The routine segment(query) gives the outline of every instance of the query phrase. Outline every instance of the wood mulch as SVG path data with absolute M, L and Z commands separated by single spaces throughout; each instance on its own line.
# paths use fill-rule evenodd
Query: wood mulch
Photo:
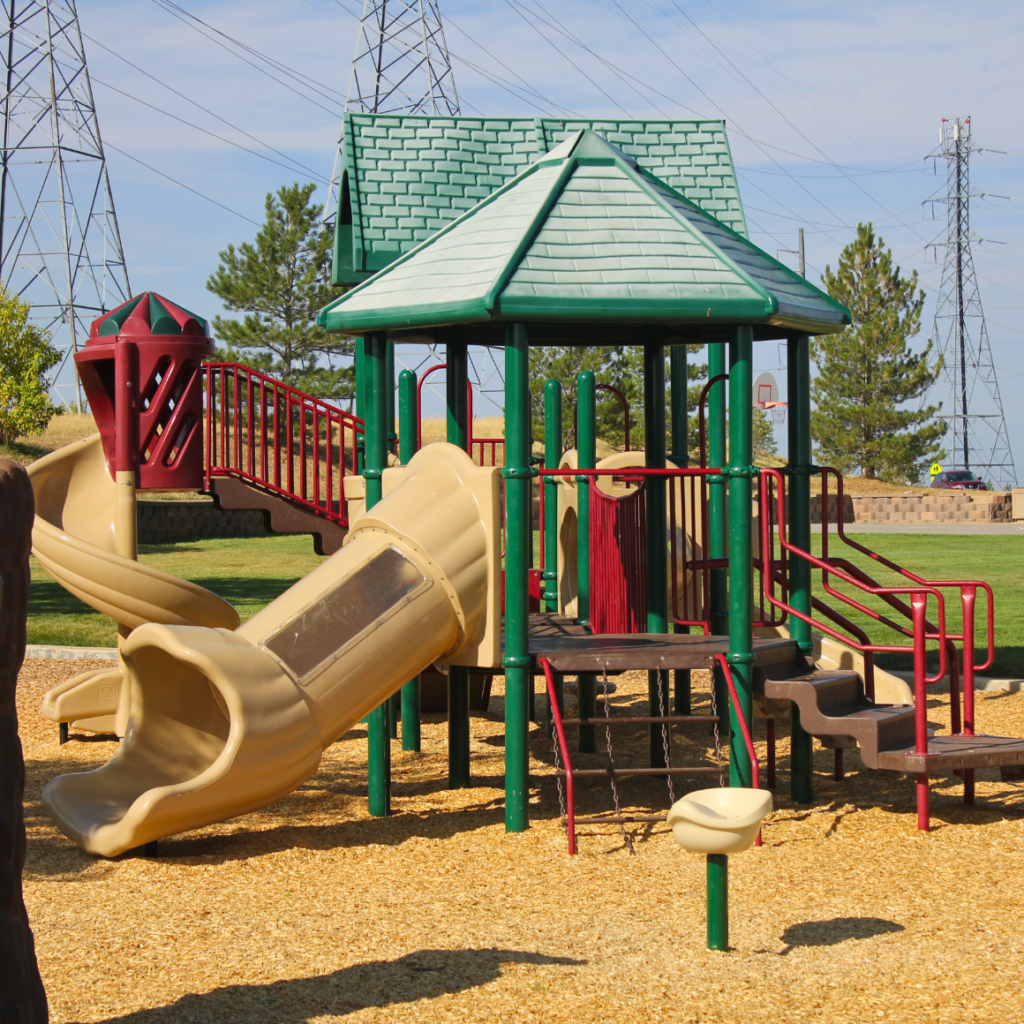
M 503 827 L 501 679 L 487 715 L 473 717 L 473 789 L 446 791 L 445 722 L 434 715 L 424 725 L 424 754 L 394 752 L 394 817 L 369 819 L 365 801 L 366 735 L 359 727 L 328 749 L 319 773 L 290 797 L 260 812 L 160 842 L 156 859 L 127 855 L 111 862 L 86 856 L 56 831 L 39 803 L 41 786 L 55 774 L 97 767 L 115 750 L 110 740 L 76 737 L 64 747 L 37 709 L 44 690 L 88 663 L 29 662 L 20 676 L 20 713 L 28 772 L 26 897 L 54 1021 L 249 1024 L 343 1021 L 616 1022 L 1017 1022 L 1024 1014 L 1019 977 L 1024 944 L 1024 782 L 1001 782 L 997 770 L 980 772 L 977 806 L 965 809 L 956 777 L 935 780 L 931 834 L 916 831 L 912 780 L 863 769 L 855 751 L 846 751 L 848 778 L 831 780 L 832 752 L 817 752 L 816 804 L 798 808 L 788 801 L 788 743 L 781 739 L 778 808 L 764 826 L 764 847 L 731 859 L 732 951 L 726 955 L 704 949 L 703 863 L 678 849 L 665 826 L 629 826 L 634 856 L 616 827 L 584 828 L 577 858 L 567 856 L 549 743 L 535 728 L 531 830 L 507 836 Z M 979 695 L 979 723 L 985 732 L 1024 736 L 1024 694 Z M 668 805 L 664 782 L 621 782 L 624 805 L 650 812 Z M 690 763 L 714 760 L 713 736 L 692 729 L 690 740 L 676 739 L 674 756 Z M 615 711 L 646 699 L 645 677 L 620 678 Z M 581 813 L 611 808 L 606 784 L 581 784 Z M 616 760 L 624 765 L 646 753 L 647 736 L 616 737 Z M 706 679 L 696 679 L 697 710 L 707 707 Z M 937 725 L 946 721 L 943 697 L 931 716 Z

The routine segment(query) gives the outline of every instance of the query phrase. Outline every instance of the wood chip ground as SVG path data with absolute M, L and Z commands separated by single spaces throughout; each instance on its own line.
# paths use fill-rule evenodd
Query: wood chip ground
M 365 799 L 366 735 L 360 727 L 327 750 L 319 773 L 287 799 L 263 811 L 161 842 L 155 860 L 132 855 L 108 862 L 85 855 L 56 831 L 39 802 L 42 785 L 57 773 L 95 768 L 113 753 L 113 742 L 81 736 L 59 747 L 56 727 L 39 717 L 37 704 L 47 687 L 88 665 L 32 661 L 22 671 L 19 710 L 28 771 L 26 897 L 54 1022 L 265 1024 L 392 1022 L 849 1022 L 1019 1022 L 1024 1016 L 1020 971 L 1024 947 L 1024 782 L 1001 782 L 997 771 L 980 772 L 977 806 L 964 808 L 960 780 L 940 777 L 933 786 L 933 832 L 916 831 L 912 780 L 864 770 L 855 751 L 846 751 L 848 778 L 833 782 L 831 750 L 816 753 L 816 804 L 798 808 L 788 800 L 788 742 L 781 738 L 778 808 L 764 826 L 764 847 L 731 859 L 732 951 L 725 955 L 704 949 L 703 861 L 678 849 L 665 826 L 631 826 L 633 856 L 615 827 L 582 829 L 578 857 L 567 857 L 549 742 L 534 728 L 531 830 L 506 836 L 503 824 L 501 679 L 497 680 L 489 714 L 472 719 L 473 789 L 446 790 L 446 725 L 439 715 L 425 722 L 422 755 L 394 751 L 394 817 L 369 819 Z M 979 695 L 980 730 L 1024 736 L 1024 694 Z M 663 782 L 622 782 L 623 803 L 639 811 L 664 810 L 669 799 Z M 706 731 L 673 741 L 676 763 L 712 762 L 714 740 Z M 646 754 L 646 734 L 617 735 L 616 760 L 626 765 Z M 581 785 L 581 813 L 610 809 L 608 787 L 597 782 Z M 645 678 L 621 678 L 616 711 L 646 699 Z M 946 698 L 938 699 L 930 717 L 946 725 Z M 707 707 L 706 680 L 697 680 L 697 710 Z

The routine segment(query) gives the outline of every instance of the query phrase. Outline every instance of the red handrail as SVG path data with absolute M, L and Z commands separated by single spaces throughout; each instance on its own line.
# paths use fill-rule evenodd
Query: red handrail
M 473 436 L 473 390 L 471 382 L 467 382 L 468 396 L 469 444 L 468 448 L 470 456 L 481 466 L 494 466 L 504 465 L 504 453 L 505 441 L 504 437 L 494 438 Z M 440 363 L 428 368 L 420 377 L 417 383 L 416 427 L 417 433 L 417 450 L 422 447 L 422 408 L 421 395 L 423 386 L 427 378 L 436 371 L 447 368 L 447 363 Z M 502 461 L 498 462 L 498 447 L 502 448 Z M 486 461 L 488 451 L 490 455 L 490 461 Z
M 356 453 L 358 435 L 365 433 L 363 422 L 345 411 L 298 390 L 252 368 L 234 362 L 210 362 L 203 365 L 206 381 L 206 448 L 204 477 L 207 490 L 215 477 L 236 477 L 280 496 L 322 518 L 347 526 L 343 482 L 345 476 L 357 474 Z

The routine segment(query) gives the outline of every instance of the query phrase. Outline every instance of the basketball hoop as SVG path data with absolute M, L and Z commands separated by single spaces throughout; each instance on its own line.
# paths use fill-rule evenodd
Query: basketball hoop
M 773 424 L 777 426 L 782 425 L 786 419 L 786 411 L 787 403 L 780 400 L 777 384 L 772 374 L 767 372 L 761 372 L 753 383 L 753 404 L 767 415 Z

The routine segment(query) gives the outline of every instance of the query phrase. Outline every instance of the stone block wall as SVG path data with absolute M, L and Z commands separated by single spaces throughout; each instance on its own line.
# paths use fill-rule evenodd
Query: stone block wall
M 254 537 L 266 535 L 262 513 L 256 510 L 220 511 L 211 499 L 181 500 L 143 500 L 138 501 L 138 542 L 144 544 L 230 537 Z
M 886 495 L 844 496 L 843 522 L 850 523 L 922 522 L 947 523 L 961 522 L 984 523 L 1010 522 L 1012 518 L 1012 500 L 1009 492 L 983 492 L 945 491 L 937 489 L 929 494 L 892 494 Z M 811 515 L 813 523 L 822 523 L 822 499 L 819 495 L 812 498 Z M 838 504 L 835 496 L 830 495 L 828 502 L 828 522 L 837 522 Z

